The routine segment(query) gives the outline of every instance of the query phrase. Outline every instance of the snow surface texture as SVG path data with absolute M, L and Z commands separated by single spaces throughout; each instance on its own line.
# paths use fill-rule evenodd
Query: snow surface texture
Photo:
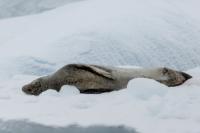
M 48 74 L 53 72 L 60 67 L 66 64 L 75 62 L 92 63 L 104 65 L 130 65 L 146 67 L 165 66 L 183 70 L 199 67 L 200 63 L 200 31 L 199 0 L 155 0 L 151 1 L 145 0 L 86 0 L 75 2 L 41 14 L 0 20 L 0 103 L 1 107 L 0 112 L 0 119 L 7 120 L 18 119 L 16 120 L 26 119 L 37 123 L 54 126 L 65 126 L 73 124 L 78 124 L 83 126 L 96 125 L 105 125 L 112 126 L 125 125 L 133 128 L 142 133 L 149 133 L 149 131 L 156 133 L 200 133 L 200 71 L 198 68 L 187 71 L 195 77 L 180 87 L 169 88 L 152 80 L 144 79 L 136 79 L 131 81 L 126 89 L 119 91 L 97 95 L 87 95 L 79 94 L 78 90 L 72 87 L 65 86 L 59 94 L 49 90 L 38 97 L 28 96 L 21 92 L 21 87 L 39 76 Z

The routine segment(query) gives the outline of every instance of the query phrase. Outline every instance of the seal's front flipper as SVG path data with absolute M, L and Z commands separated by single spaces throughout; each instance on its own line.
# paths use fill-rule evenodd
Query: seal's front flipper
M 112 73 L 111 75 L 111 70 L 110 70 L 106 68 L 100 67 L 93 65 L 78 64 L 71 64 L 68 66 L 73 67 L 79 69 L 81 69 L 92 73 L 97 75 L 108 79 L 113 80 Z

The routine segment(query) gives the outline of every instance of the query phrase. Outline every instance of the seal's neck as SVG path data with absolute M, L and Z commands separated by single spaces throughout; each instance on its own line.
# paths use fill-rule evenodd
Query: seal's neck
M 44 91 L 50 89 L 51 89 L 55 90 L 59 92 L 62 86 L 60 82 L 58 81 L 54 81 L 57 79 L 53 78 L 53 76 L 52 75 L 48 75 L 48 76 L 41 77 L 42 81 L 42 84 Z

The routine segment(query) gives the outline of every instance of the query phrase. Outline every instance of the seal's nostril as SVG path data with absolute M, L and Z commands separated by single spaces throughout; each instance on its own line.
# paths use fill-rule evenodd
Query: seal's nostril
M 33 91 L 31 89 L 27 89 L 28 93 L 29 92 Z

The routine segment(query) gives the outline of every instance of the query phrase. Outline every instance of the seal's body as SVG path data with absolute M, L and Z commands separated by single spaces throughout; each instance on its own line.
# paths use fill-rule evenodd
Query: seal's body
M 75 86 L 79 89 L 81 93 L 98 93 L 107 92 L 115 90 L 119 90 L 127 87 L 128 82 L 132 79 L 135 78 L 148 78 L 153 79 L 168 86 L 175 86 L 179 85 L 183 83 L 187 80 L 191 78 L 191 76 L 185 73 L 177 71 L 167 68 L 154 68 L 150 69 L 138 68 L 128 68 L 110 67 L 82 64 L 70 64 L 63 67 L 51 75 L 41 77 L 24 86 L 23 91 L 28 94 L 37 95 L 49 89 L 55 89 L 56 91 L 60 91 L 61 87 L 64 85 L 71 85 Z

